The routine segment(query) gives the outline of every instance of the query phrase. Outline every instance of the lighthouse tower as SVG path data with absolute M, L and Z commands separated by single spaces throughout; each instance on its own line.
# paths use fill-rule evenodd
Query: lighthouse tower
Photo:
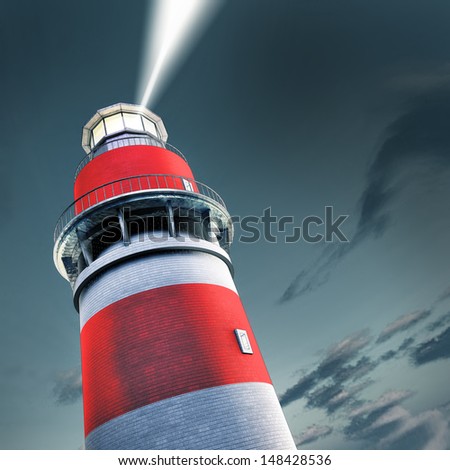
M 184 156 L 167 142 L 167 133 L 161 118 L 143 107 L 127 104 L 117 104 L 98 111 L 83 128 L 82 145 L 87 154 L 76 171 L 73 203 L 60 217 L 55 230 L 54 260 L 58 270 L 72 285 L 75 308 L 79 311 L 86 449 L 296 449 L 254 336 L 233 281 L 233 269 L 228 252 L 234 228 L 222 198 L 206 185 L 196 181 Z

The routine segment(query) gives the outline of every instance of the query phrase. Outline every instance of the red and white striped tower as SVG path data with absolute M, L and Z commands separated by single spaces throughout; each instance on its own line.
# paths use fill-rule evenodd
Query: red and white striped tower
M 232 266 L 228 253 L 232 238 L 232 224 L 224 203 L 217 193 L 195 180 L 183 155 L 167 143 L 167 133 L 160 118 L 143 107 L 129 104 L 117 104 L 98 111 L 83 129 L 83 147 L 88 153 L 77 169 L 75 183 L 75 201 L 63 214 L 56 225 L 54 259 L 59 272 L 72 284 L 75 306 L 80 315 L 83 395 L 86 443 L 87 449 L 296 449 L 232 278 Z

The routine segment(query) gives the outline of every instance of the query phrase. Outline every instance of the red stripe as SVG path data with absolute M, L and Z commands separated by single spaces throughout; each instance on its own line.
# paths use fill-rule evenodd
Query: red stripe
M 82 169 L 76 179 L 74 189 L 74 198 L 77 199 L 90 191 L 103 185 L 120 179 L 147 174 L 167 174 L 181 176 L 188 179 L 193 179 L 193 174 L 188 164 L 181 157 L 170 151 L 163 148 L 143 145 L 127 146 L 111 150 L 96 157 Z
M 106 421 L 142 406 L 177 395 L 219 385 L 247 382 L 271 382 L 241 302 L 236 293 L 223 287 L 207 284 L 184 284 L 158 288 L 136 294 L 116 302 L 100 311 L 90 319 L 82 329 L 81 338 L 85 431 L 86 435 Z M 254 353 L 253 355 L 242 354 L 234 334 L 236 328 L 247 330 Z

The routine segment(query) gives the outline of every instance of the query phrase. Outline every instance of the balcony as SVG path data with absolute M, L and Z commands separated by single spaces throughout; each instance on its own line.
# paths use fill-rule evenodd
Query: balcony
M 125 178 L 105 184 L 85 194 L 72 203 L 61 215 L 56 225 L 54 233 L 54 241 L 56 242 L 63 232 L 66 226 L 74 219 L 88 209 L 91 209 L 117 197 L 128 194 L 141 194 L 155 192 L 168 192 L 175 191 L 182 194 L 183 192 L 190 195 L 195 195 L 204 198 L 218 206 L 227 214 L 227 210 L 223 200 L 216 192 L 204 184 L 193 180 L 174 175 L 160 174 L 149 174 Z

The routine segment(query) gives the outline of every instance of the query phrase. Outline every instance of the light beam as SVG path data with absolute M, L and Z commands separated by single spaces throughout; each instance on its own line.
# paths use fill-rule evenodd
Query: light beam
M 147 21 L 147 34 L 145 40 L 140 78 L 140 83 L 138 89 L 138 101 L 144 106 L 151 106 L 161 94 L 165 86 L 209 25 L 222 4 L 224 0 L 156 0 L 149 9 Z

